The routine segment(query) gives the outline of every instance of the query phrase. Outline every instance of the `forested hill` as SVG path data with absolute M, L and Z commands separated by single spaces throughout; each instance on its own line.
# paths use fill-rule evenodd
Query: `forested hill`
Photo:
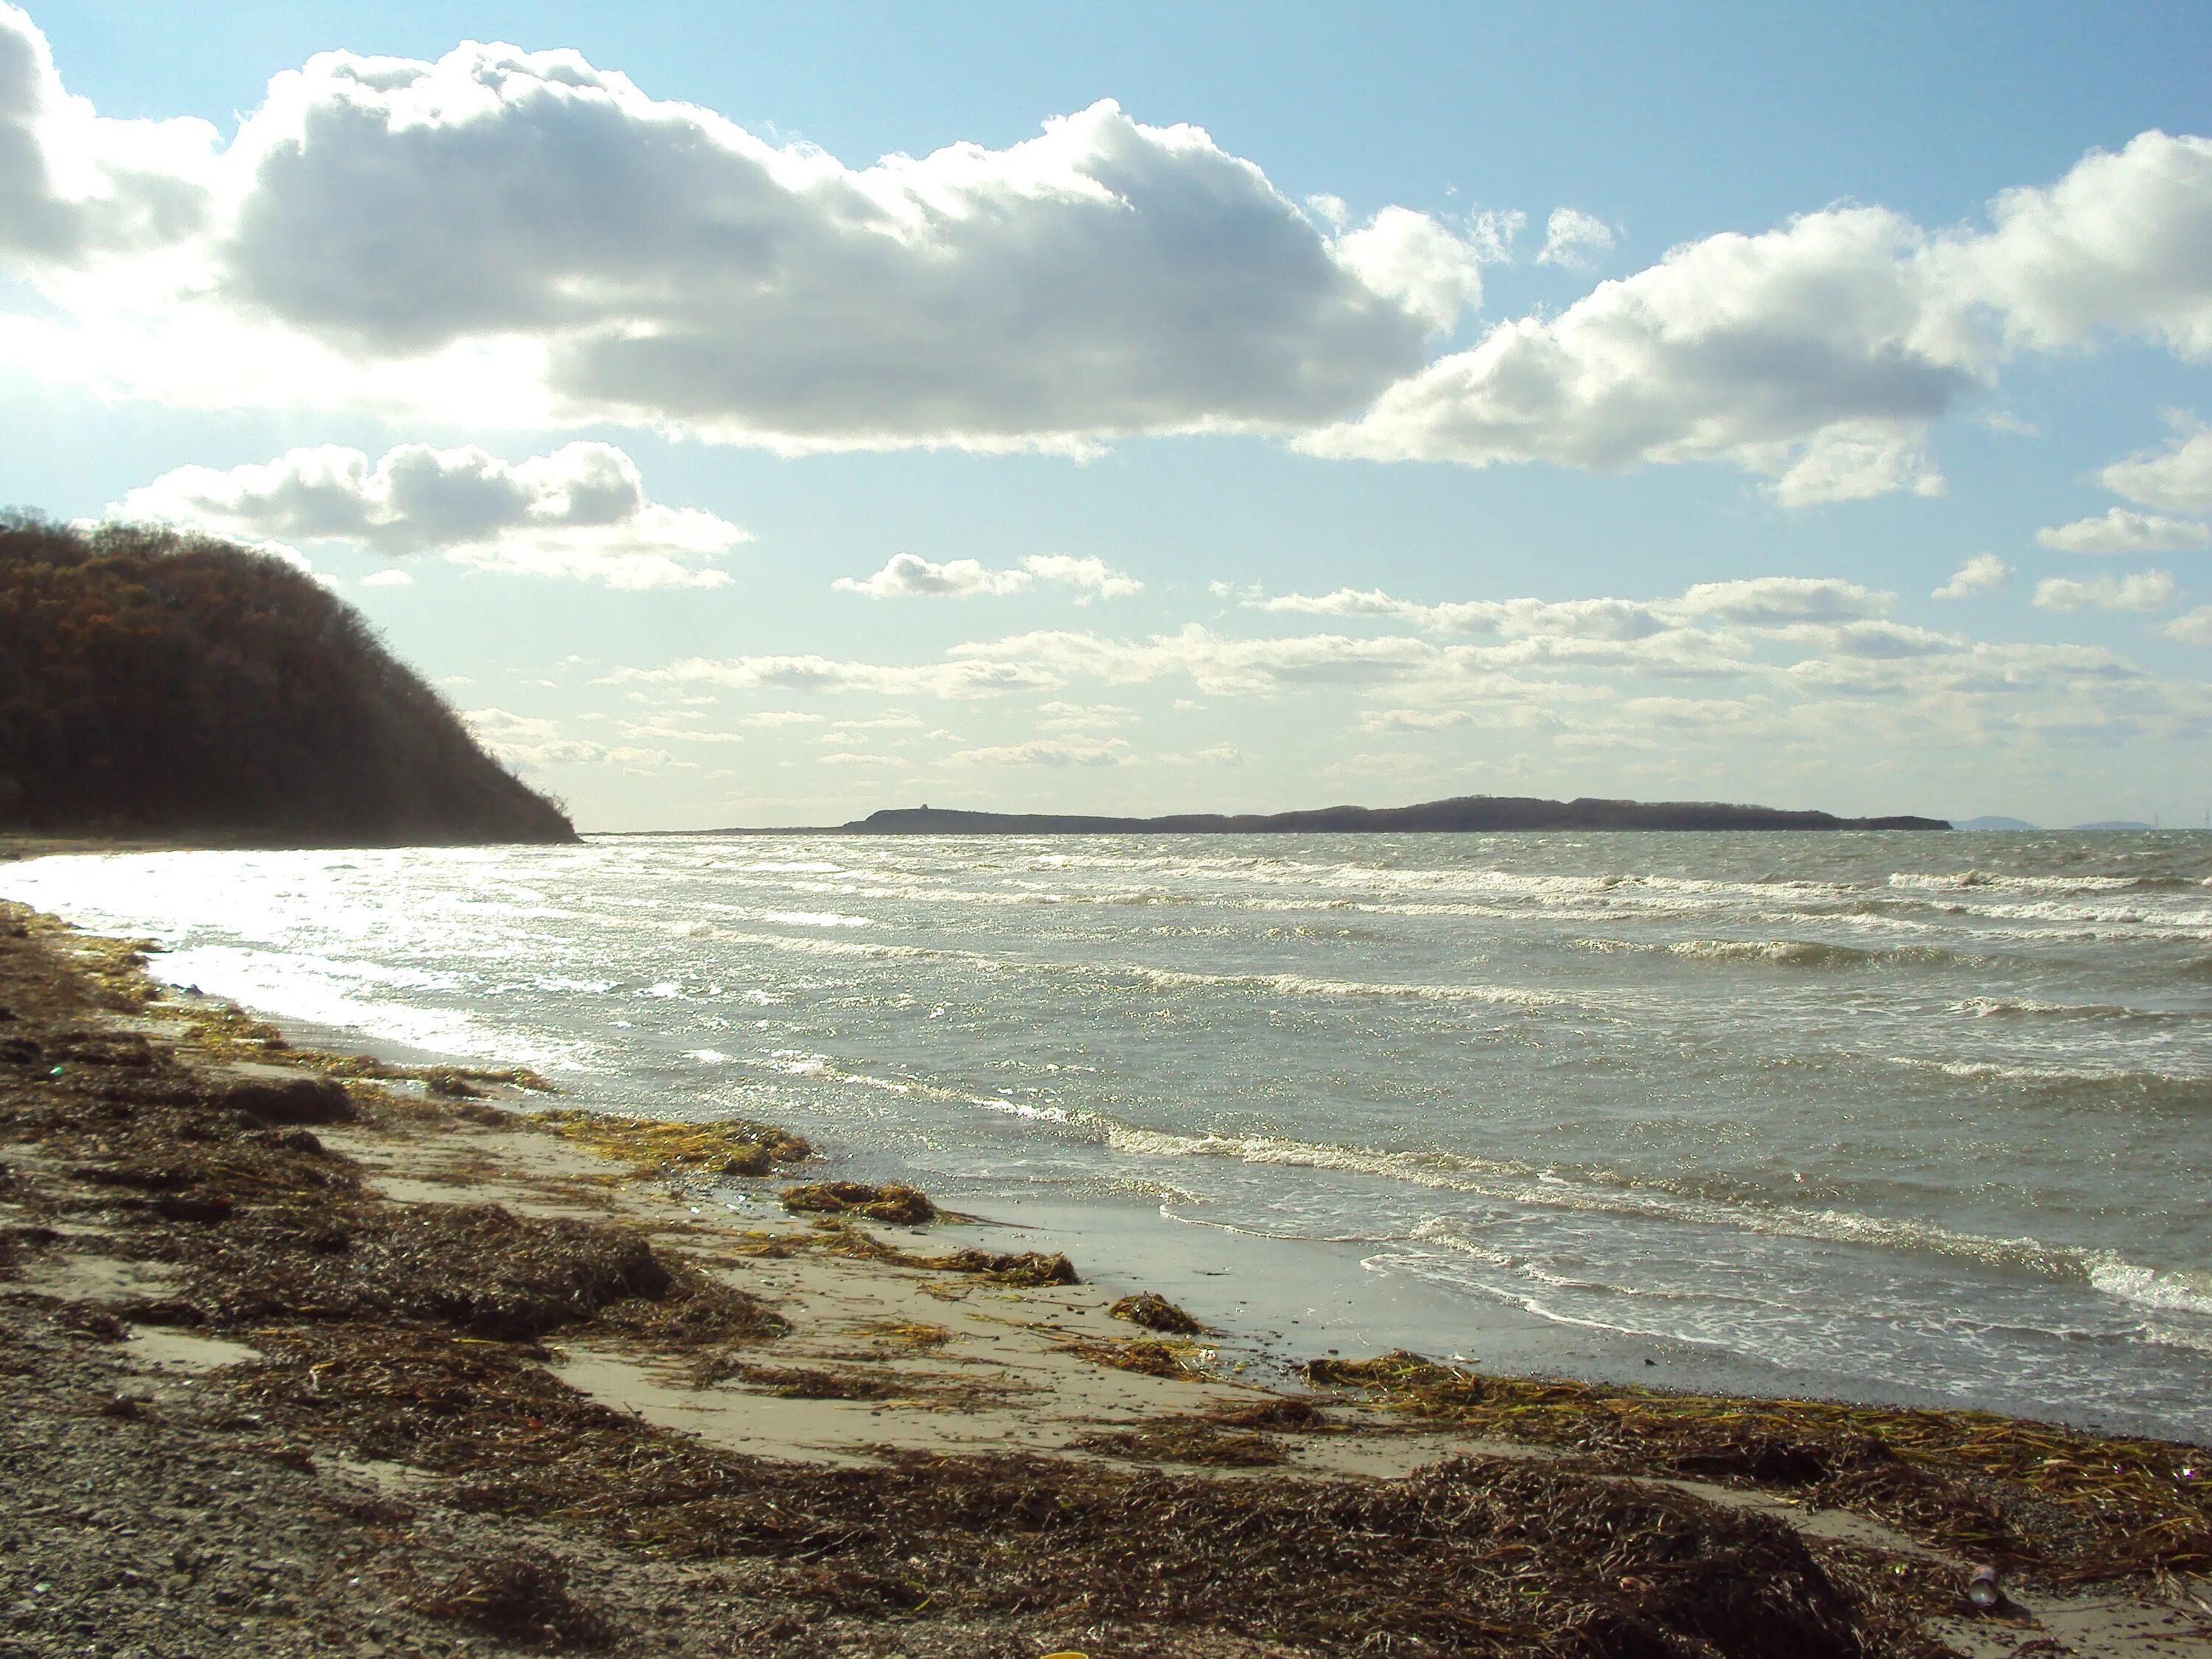
M 1343 806 L 1264 815 L 1193 814 L 1139 818 L 1051 814 L 1009 814 L 933 808 L 886 809 L 842 827 L 848 832 L 885 834 L 1328 833 L 1405 831 L 1481 832 L 1553 830 L 1949 830 L 1942 820 L 1904 816 L 1853 819 L 1817 811 L 1700 802 L 1643 802 L 1587 799 L 1565 802 L 1531 798 L 1468 796 L 1394 808 Z
M 16 514 L 0 516 L 0 829 L 56 834 L 112 835 L 262 845 L 379 845 L 574 840 L 568 817 L 483 752 L 439 694 L 386 651 L 360 614 L 288 562 L 228 544 L 129 526 L 81 531 Z

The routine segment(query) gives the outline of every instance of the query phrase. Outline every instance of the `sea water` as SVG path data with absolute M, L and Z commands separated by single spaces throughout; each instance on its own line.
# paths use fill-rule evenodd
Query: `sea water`
M 1233 1305 L 1313 1348 L 1382 1340 L 1547 1369 L 1688 1377 L 1790 1391 L 1968 1404 L 2203 1439 L 2212 1426 L 2212 837 L 2192 834 L 1570 834 L 879 838 L 816 836 L 604 837 L 577 847 L 55 857 L 0 868 L 0 891 L 94 928 L 159 939 L 155 971 L 302 1027 L 387 1051 L 538 1066 L 592 1107 L 641 1114 L 768 1117 L 813 1137 L 841 1172 L 906 1175 L 964 1210 L 1023 1216 L 1048 1236 L 1054 1208 L 1144 1222 L 1153 1261 L 1237 1243 Z

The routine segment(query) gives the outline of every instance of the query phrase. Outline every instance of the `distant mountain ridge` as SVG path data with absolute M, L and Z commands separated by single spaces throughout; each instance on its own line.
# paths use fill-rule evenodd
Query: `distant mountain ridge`
M 1141 817 L 1061 814 L 1015 814 L 927 807 L 884 809 L 841 827 L 844 832 L 872 834 L 1220 834 L 1508 831 L 1551 830 L 1949 830 L 1944 820 L 1907 816 L 1846 819 L 1825 812 L 1702 802 L 1641 802 L 1583 798 L 1566 802 L 1534 798 L 1467 796 L 1380 810 L 1351 805 L 1271 814 L 1187 814 Z
M 442 697 L 386 650 L 361 615 L 292 564 L 234 544 L 139 526 L 66 527 L 21 514 L 0 514 L 0 830 L 222 844 L 349 846 L 574 842 L 566 815 L 485 753 Z

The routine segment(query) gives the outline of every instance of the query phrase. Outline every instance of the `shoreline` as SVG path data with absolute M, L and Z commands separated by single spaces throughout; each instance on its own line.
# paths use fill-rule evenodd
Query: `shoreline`
M 1164 1337 L 1115 1318 L 1093 1285 L 1023 1284 L 1019 1265 L 957 1271 L 946 1264 L 977 1244 L 1004 1260 L 1029 1241 L 941 1221 L 926 1230 L 785 1212 L 777 1189 L 813 1177 L 805 1163 L 722 1188 L 686 1158 L 639 1158 L 640 1121 L 600 1120 L 569 1138 L 521 1115 L 539 1100 L 520 1076 L 350 1060 L 293 1047 L 250 1014 L 157 985 L 128 945 L 0 906 L 0 1313 L 26 1350 L 64 1355 L 108 1395 L 51 1408 L 105 1425 L 102 1438 L 243 1435 L 270 1472 L 263 1487 L 312 1480 L 323 1502 L 410 1509 L 382 1578 L 252 1613 L 263 1639 L 319 1617 L 407 1651 L 501 1651 L 477 1617 L 514 1563 L 557 1557 L 532 1593 L 622 1651 L 672 1616 L 630 1605 L 679 1559 L 711 1563 L 738 1601 L 764 1611 L 750 1644 L 684 1651 L 1300 1653 L 1346 1650 L 1332 1591 L 1274 1556 L 1263 1607 L 1247 1594 L 1251 1560 L 1217 1559 L 1166 1518 L 1194 1507 L 1237 1527 L 1311 1533 L 1316 1511 L 1360 1508 L 1359 1523 L 1427 1555 L 1441 1547 L 1420 1531 L 1439 1494 L 1542 1536 L 1502 1588 L 1482 1561 L 1428 1559 L 1468 1607 L 1488 1610 L 1469 1628 L 1432 1628 L 1376 1562 L 1353 1566 L 1369 1628 L 1402 1631 L 1409 1652 L 1616 1651 L 1598 1640 L 1562 1650 L 1551 1626 L 1505 1617 L 1539 1574 L 1547 1609 L 1591 1628 L 1693 1633 L 1732 1654 L 1771 1649 L 1714 1612 L 1721 1578 L 1698 1579 L 1684 1560 L 1738 1577 L 1755 1556 L 1785 1600 L 1825 1609 L 1805 1651 L 2008 1653 L 2022 1639 L 2053 1632 L 2078 1651 L 2212 1653 L 2212 1503 L 2178 1472 L 2202 1462 L 2202 1448 L 2104 1438 L 1980 1413 L 1889 1411 L 1486 1376 L 1403 1354 L 1269 1376 L 1199 1338 Z M 921 1594 L 849 1586 L 810 1598 L 791 1579 L 789 1550 L 763 1540 L 750 1498 L 710 1525 L 698 1504 L 705 1489 L 794 1492 L 834 1533 L 855 1491 L 876 1490 L 864 1528 L 920 1571 Z M 1058 1614 L 933 1568 L 1018 1545 L 1054 1556 L 1014 1512 L 970 1514 L 946 1534 L 943 1501 L 971 1483 L 1093 1515 L 1085 1547 L 1121 1562 L 1103 1584 L 1070 1579 Z M 389 1306 L 345 1308 L 366 1245 L 274 1244 L 291 1231 L 433 1238 L 477 1229 L 415 1304 L 407 1288 L 425 1270 L 420 1242 L 394 1248 L 378 1289 Z M 313 1083 L 339 1121 L 241 1129 L 234 1091 Z M 1620 1536 L 1601 1583 L 1564 1532 L 1545 1533 L 1534 1516 L 1618 1509 Z M 476 1589 L 445 1597 L 417 1557 L 444 1561 L 494 1519 L 525 1513 L 530 1540 L 463 1548 Z M 1165 1607 L 1139 1593 L 1146 1559 L 1216 1577 L 1214 1594 Z M 1977 1617 L 1960 1593 L 1982 1562 L 2003 1565 L 2010 1615 Z M 681 1468 L 689 1497 L 653 1502 L 625 1473 L 641 1458 Z M 395 1416 L 391 1379 L 452 1399 L 442 1423 Z M 0 1553 L 0 1579 L 63 1567 Z M 2045 1474 L 2119 1460 L 2126 1480 Z M 589 1144 L 627 1122 L 630 1146 Z

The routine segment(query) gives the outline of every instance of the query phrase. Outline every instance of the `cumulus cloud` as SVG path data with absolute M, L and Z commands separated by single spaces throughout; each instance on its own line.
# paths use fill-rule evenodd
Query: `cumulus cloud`
M 1962 599 L 2001 587 L 2009 582 L 2014 573 L 2013 568 L 1991 552 L 1983 551 L 1970 556 L 1945 584 L 1933 590 L 1930 597 L 1940 599 Z
M 904 597 L 970 597 L 1020 592 L 1039 581 L 1064 586 L 1077 591 L 1077 603 L 1130 596 L 1143 591 L 1143 583 L 1112 569 L 1097 557 L 1060 555 L 1030 556 L 1018 568 L 994 569 L 970 557 L 936 562 L 909 552 L 893 555 L 880 570 L 866 578 L 840 577 L 831 583 L 833 589 L 874 599 Z
M 2139 513 L 2115 506 L 2102 517 L 2087 519 L 2038 531 L 2037 544 L 2057 550 L 2098 555 L 2183 550 L 2203 546 L 2212 540 L 2212 530 L 2200 521 Z
M 64 316 L 0 332 L 0 351 L 61 374 L 74 362 L 137 388 L 186 399 L 377 398 L 402 409 L 443 408 L 458 387 L 540 422 L 645 421 L 792 450 L 920 444 L 1080 448 L 1103 435 L 1224 428 L 1289 429 L 1348 414 L 1423 359 L 1425 340 L 1480 296 L 1480 242 L 1425 215 L 1394 207 L 1350 229 L 1322 227 L 1198 127 L 1140 124 L 1109 100 L 1045 122 L 1039 136 L 999 150 L 969 143 L 854 167 L 805 143 L 773 144 L 711 109 L 659 99 L 577 53 L 466 42 L 434 63 L 327 51 L 276 78 L 226 144 L 205 125 L 105 123 L 64 92 L 38 29 L 13 7 L 0 10 L 0 240 Z
M 1322 455 L 1490 464 L 1537 461 L 1604 471 L 1689 461 L 1727 462 L 1767 477 L 1774 497 L 1790 506 L 1942 487 L 1922 444 L 1932 422 L 1988 385 L 2009 354 L 2090 345 L 2108 336 L 2152 339 L 2187 357 L 2212 355 L 2212 270 L 2202 256 L 2212 233 L 2212 140 L 2145 132 L 2117 155 L 2093 153 L 2050 188 L 2008 190 L 1990 205 L 1991 228 L 1929 233 L 1898 212 L 1849 205 L 1805 214 L 1761 234 L 1722 234 L 1673 249 L 1656 265 L 1600 287 L 1559 315 L 1503 322 L 1471 349 L 1445 356 L 1387 391 L 1361 418 L 1307 435 L 1303 447 Z
M 128 494 L 110 513 L 125 519 L 167 522 L 255 542 L 336 542 L 386 557 L 437 551 L 457 562 L 502 572 L 592 580 L 625 588 L 721 586 L 729 575 L 704 563 L 750 538 L 747 532 L 709 513 L 651 502 L 631 458 L 604 442 L 577 442 L 512 465 L 473 446 L 444 451 L 417 444 L 396 447 L 374 463 L 360 450 L 334 447 L 295 449 L 270 462 L 230 468 L 180 467 Z
M 362 578 L 361 585 L 366 587 L 393 587 L 411 586 L 413 579 L 410 573 L 398 568 L 386 568 Z
M 2167 623 L 2161 631 L 2166 637 L 2187 643 L 2212 646 L 2212 605 L 2198 606 Z
M 1546 240 L 1537 257 L 1537 262 L 1583 270 L 1593 267 L 1601 255 L 1613 247 L 1616 238 L 1613 228 L 1595 216 L 1565 206 L 1554 209 L 1547 220 Z
M 2141 453 L 2105 468 L 2101 480 L 2114 492 L 2146 505 L 2180 512 L 2212 513 L 2212 429 L 2186 419 L 2173 441 L 2162 452 Z
M 2168 572 L 2151 570 L 2121 577 L 2105 575 L 2085 580 L 2056 578 L 2039 582 L 2033 600 L 2038 607 L 2062 612 L 2091 608 L 2107 611 L 2147 611 L 2162 609 L 2173 601 L 2177 586 Z

